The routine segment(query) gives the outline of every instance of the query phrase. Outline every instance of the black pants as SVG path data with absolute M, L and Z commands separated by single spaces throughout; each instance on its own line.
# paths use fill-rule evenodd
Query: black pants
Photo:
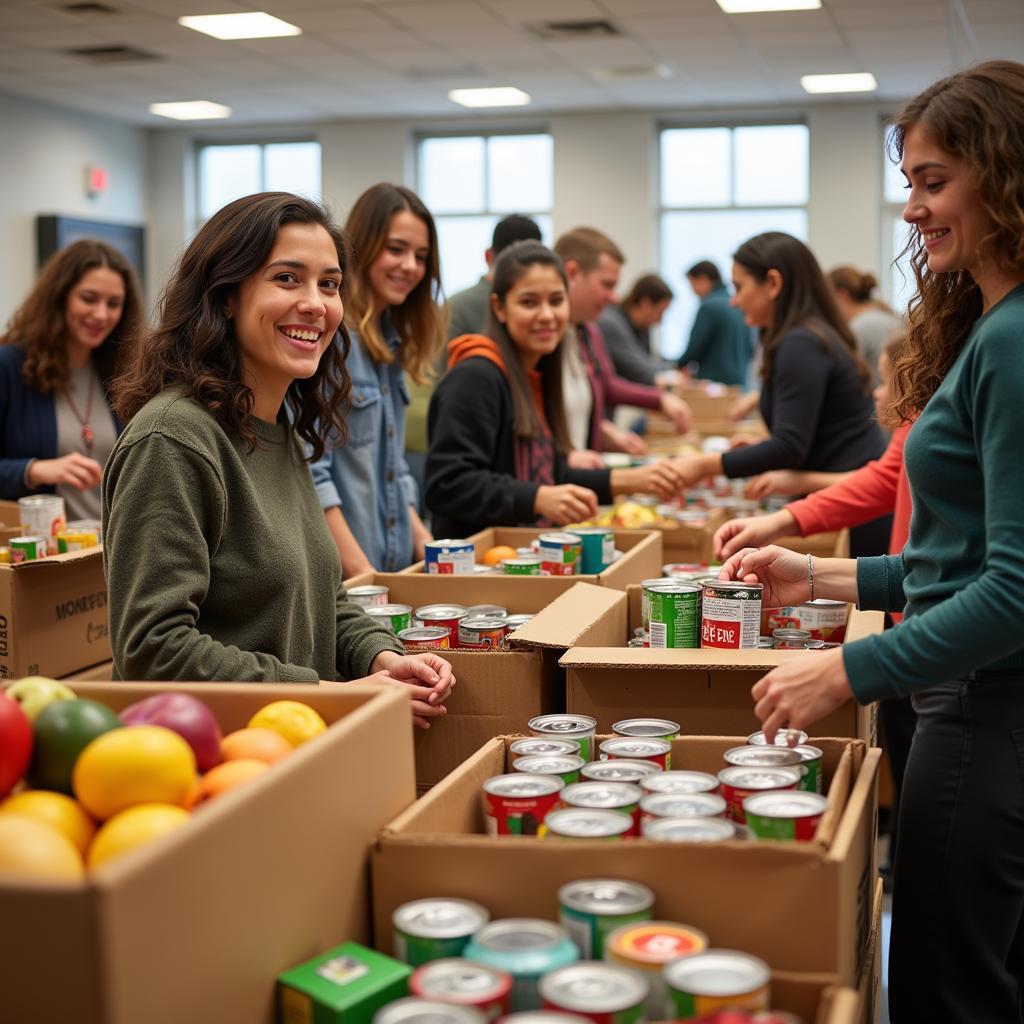
M 887 698 L 879 702 L 878 724 L 884 746 L 888 753 L 893 785 L 893 800 L 888 821 L 888 832 L 890 839 L 890 863 L 894 862 L 898 835 L 899 810 L 905 772 L 916 724 L 916 715 L 909 697 Z
M 1024 672 L 988 673 L 967 680 L 943 684 L 913 697 L 918 720 L 904 781 L 895 877 L 889 975 L 889 1002 L 892 1024 L 1020 1024 L 1024 948 Z

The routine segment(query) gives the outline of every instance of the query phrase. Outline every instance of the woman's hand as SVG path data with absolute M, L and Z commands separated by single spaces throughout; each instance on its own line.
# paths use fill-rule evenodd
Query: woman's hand
M 766 608 L 801 604 L 810 600 L 807 556 L 784 548 L 770 546 L 758 549 L 746 548 L 736 553 L 725 562 L 719 575 L 719 580 L 735 580 L 747 583 L 761 583 L 764 587 L 762 607 Z
M 777 470 L 763 473 L 750 479 L 745 489 L 746 497 L 752 499 L 761 499 L 773 495 L 796 496 L 806 493 L 807 489 L 803 474 L 792 470 Z
M 660 404 L 662 413 L 668 417 L 679 434 L 686 434 L 691 430 L 693 417 L 691 409 L 683 399 L 669 392 L 665 392 L 661 395 Z
M 784 509 L 771 514 L 727 521 L 716 532 L 713 539 L 714 554 L 716 558 L 724 560 L 743 548 L 759 548 L 770 544 L 781 537 L 800 532 L 793 516 Z
M 599 469 L 604 468 L 604 463 L 600 454 L 592 449 L 584 449 L 580 450 L 573 450 L 568 453 L 567 459 L 567 463 L 570 468 L 586 470 Z
M 30 464 L 27 473 L 27 482 L 34 488 L 45 486 L 69 485 L 81 490 L 87 490 L 99 485 L 102 478 L 102 466 L 98 461 L 76 452 L 56 459 L 37 459 Z
M 721 456 L 703 454 L 674 457 L 670 462 L 679 474 L 681 478 L 683 486 L 695 486 L 703 480 L 716 474 L 721 471 Z
M 788 660 L 785 664 L 774 669 L 756 683 L 752 689 L 756 715 L 761 720 L 768 744 L 774 743 L 776 730 L 785 727 L 802 731 L 829 714 L 853 697 L 843 660 L 841 648 L 820 652 L 807 652 L 801 657 Z
M 539 487 L 535 498 L 534 511 L 537 516 L 547 519 L 556 525 L 561 526 L 572 523 L 579 523 L 596 515 L 597 511 L 597 497 L 593 490 L 574 484 L 544 485 Z
M 760 393 L 755 391 L 747 393 L 738 398 L 729 411 L 729 418 L 735 422 L 745 419 L 757 406 L 760 400 Z
M 385 651 L 378 655 L 370 666 L 374 674 L 367 681 L 391 683 L 405 687 L 410 694 L 414 724 L 423 729 L 430 728 L 430 719 L 443 716 L 448 712 L 443 703 L 448 699 L 456 682 L 449 663 L 440 657 L 429 653 L 413 655 L 401 655 L 391 651 Z
M 613 494 L 629 494 L 640 493 L 653 494 L 665 501 L 673 500 L 684 487 L 684 480 L 679 470 L 674 464 L 674 460 L 665 459 L 644 467 L 612 470 L 610 483 Z
M 619 451 L 634 455 L 643 455 L 647 453 L 647 445 L 641 437 L 631 431 L 619 428 L 609 420 L 603 420 L 601 424 L 601 434 L 604 450 Z

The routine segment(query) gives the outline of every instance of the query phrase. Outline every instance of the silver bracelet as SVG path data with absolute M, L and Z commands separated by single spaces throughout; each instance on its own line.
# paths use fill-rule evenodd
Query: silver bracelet
M 814 573 L 813 556 L 808 552 L 807 557 L 808 578 L 810 599 L 811 601 L 815 601 L 814 590 Z

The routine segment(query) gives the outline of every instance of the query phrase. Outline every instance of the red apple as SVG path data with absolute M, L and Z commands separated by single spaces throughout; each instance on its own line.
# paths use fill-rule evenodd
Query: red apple
M 152 696 L 132 704 L 121 711 L 120 719 L 126 726 L 146 724 L 163 726 L 177 733 L 188 742 L 194 752 L 199 772 L 204 773 L 222 761 L 221 746 L 222 734 L 218 723 L 210 710 L 198 699 L 184 693 L 166 693 Z

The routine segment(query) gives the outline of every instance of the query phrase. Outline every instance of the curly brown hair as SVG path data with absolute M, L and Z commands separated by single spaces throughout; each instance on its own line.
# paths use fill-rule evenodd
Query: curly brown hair
M 254 393 L 242 380 L 240 355 L 226 303 L 245 279 L 258 272 L 268 260 L 280 229 L 287 224 L 319 225 L 329 233 L 337 251 L 343 284 L 351 261 L 348 241 L 323 205 L 289 193 L 270 192 L 246 196 L 223 207 L 206 222 L 184 252 L 161 299 L 158 323 L 142 344 L 134 347 L 126 371 L 114 384 L 114 411 L 126 421 L 168 386 L 184 386 L 187 395 L 206 408 L 224 428 L 238 434 L 253 449 L 258 439 L 251 423 Z M 351 344 L 344 326 L 325 351 L 313 376 L 293 381 L 285 396 L 285 405 L 297 434 L 311 446 L 313 460 L 323 455 L 329 439 L 343 442 L 347 433 L 343 414 L 352 386 L 344 364 Z
M 51 256 L 42 269 L 32 291 L 11 318 L 0 344 L 21 345 L 25 352 L 22 375 L 26 385 L 44 394 L 58 394 L 68 386 L 69 366 L 65 315 L 69 294 L 90 270 L 107 267 L 122 277 L 125 291 L 124 303 L 118 324 L 91 355 L 104 389 L 109 390 L 124 352 L 123 343 L 135 339 L 142 325 L 142 301 L 135 273 L 125 258 L 114 248 L 96 240 L 80 240 L 69 245 Z
M 918 125 L 938 147 L 966 164 L 993 227 L 981 244 L 1004 268 L 1024 274 L 1024 135 L 1019 128 L 1024 121 L 1024 64 L 1008 61 L 989 61 L 941 80 L 910 101 L 896 119 L 890 135 L 890 154 L 895 163 L 902 160 L 907 132 Z M 909 255 L 918 291 L 910 303 L 907 341 L 893 362 L 894 414 L 905 420 L 924 408 L 959 354 L 972 327 L 983 311 L 981 290 L 967 271 L 937 273 L 929 271 L 927 253 L 920 232 L 911 232 L 901 257 Z

